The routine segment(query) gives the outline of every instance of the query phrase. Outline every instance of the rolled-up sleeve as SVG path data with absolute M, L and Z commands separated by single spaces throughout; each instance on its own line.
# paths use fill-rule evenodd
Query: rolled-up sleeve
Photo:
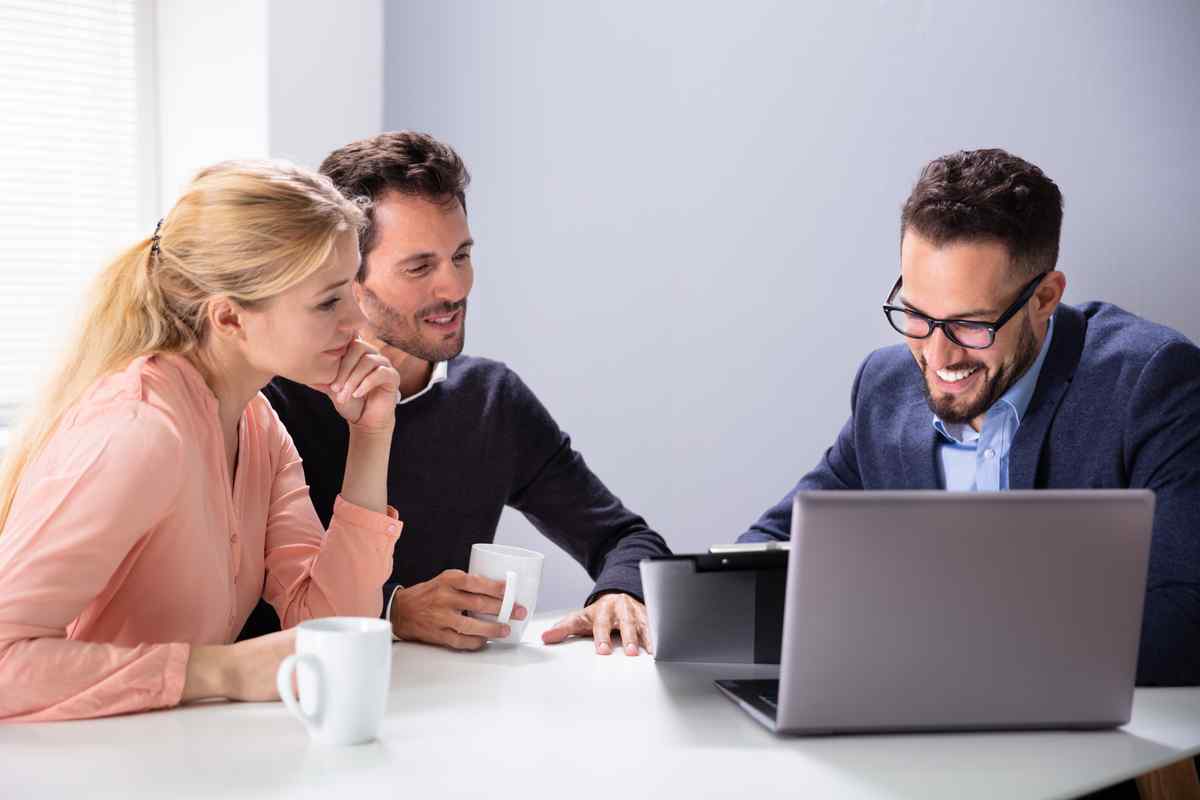
M 389 506 L 386 513 L 374 512 L 337 497 L 328 530 L 324 530 L 311 502 L 299 455 L 282 424 L 274 417 L 278 437 L 277 468 L 273 483 L 266 535 L 264 598 L 274 607 L 285 629 L 307 619 L 334 615 L 378 617 L 382 609 L 381 587 L 391 574 L 394 546 L 403 528 L 396 511 Z

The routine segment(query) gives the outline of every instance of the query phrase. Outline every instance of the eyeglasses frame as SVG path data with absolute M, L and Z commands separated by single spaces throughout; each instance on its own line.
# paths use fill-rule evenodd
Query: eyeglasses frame
M 987 349 L 994 345 L 996 334 L 1031 298 L 1042 281 L 1052 270 L 1046 270 L 1036 276 L 1024 286 L 1016 299 L 995 321 L 985 322 L 953 318 L 947 319 L 940 319 L 929 317 L 910 308 L 891 304 L 902 285 L 903 275 L 898 277 L 882 308 L 889 325 L 900 334 L 909 338 L 920 340 L 931 337 L 936 329 L 940 328 L 947 339 L 957 345 L 968 349 L 981 350 Z M 929 332 L 923 336 L 916 336 L 899 330 L 892 321 L 890 311 L 899 311 L 924 321 L 929 325 Z M 986 329 L 989 333 L 989 341 L 987 345 L 981 346 L 965 344 L 957 339 L 948 326 L 952 324 L 965 325 L 972 328 Z

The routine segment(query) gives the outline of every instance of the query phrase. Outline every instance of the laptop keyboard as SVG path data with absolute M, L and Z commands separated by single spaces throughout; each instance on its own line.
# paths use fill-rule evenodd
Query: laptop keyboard
M 778 713 L 779 687 L 779 680 L 717 680 L 717 685 L 736 696 L 740 701 L 752 707 L 768 718 L 774 719 Z

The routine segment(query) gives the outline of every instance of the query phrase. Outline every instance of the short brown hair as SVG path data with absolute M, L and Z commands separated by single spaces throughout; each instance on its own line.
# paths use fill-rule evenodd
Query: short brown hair
M 1054 268 L 1057 261 L 1063 211 L 1063 197 L 1057 185 L 1036 166 L 1001 149 L 982 149 L 958 152 L 933 160 L 925 168 L 902 210 L 901 237 L 909 228 L 939 247 L 956 242 L 996 240 L 1006 247 L 1019 273 L 1030 277 Z
M 360 235 L 360 251 L 364 258 L 374 246 L 375 232 L 371 205 L 387 192 L 392 191 L 441 203 L 457 201 L 466 212 L 465 191 L 471 179 L 461 158 L 451 147 L 424 133 L 396 130 L 351 143 L 334 151 L 321 163 L 320 172 L 330 178 L 343 195 L 353 199 L 366 198 L 367 223 Z M 365 267 L 358 272 L 360 281 L 365 275 Z

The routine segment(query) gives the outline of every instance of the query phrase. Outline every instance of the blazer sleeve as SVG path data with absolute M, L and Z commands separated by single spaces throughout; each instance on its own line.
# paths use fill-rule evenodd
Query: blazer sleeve
M 128 647 L 68 639 L 68 628 L 89 605 L 120 585 L 120 577 L 173 506 L 180 487 L 181 440 L 173 425 L 158 411 L 142 402 L 131 401 L 114 404 L 82 425 L 63 425 L 40 457 L 27 467 L 0 539 L 0 720 L 37 721 L 88 718 L 177 705 L 181 697 L 190 649 L 187 643 L 156 643 Z
M 763 513 L 757 521 L 736 539 L 740 543 L 783 541 L 790 539 L 793 497 L 797 492 L 819 490 L 859 490 L 863 488 L 855 446 L 856 424 L 856 412 L 861 380 L 870 360 L 869 356 L 859 368 L 851 389 L 851 415 L 839 433 L 833 445 L 827 449 L 819 463 L 809 472 L 776 504 Z
M 1139 685 L 1200 685 L 1200 349 L 1181 339 L 1160 346 L 1140 373 L 1131 400 L 1126 421 L 1125 464 L 1131 487 L 1153 489 L 1156 501 L 1137 678 Z
M 591 470 L 533 392 L 512 372 L 508 373 L 507 400 L 518 435 L 516 443 L 515 486 L 507 503 L 521 512 L 544 535 L 567 552 L 584 567 L 596 583 L 585 604 L 605 593 L 620 592 L 643 599 L 639 563 L 642 558 L 670 554 L 665 541 L 638 515 L 627 509 Z
M 310 498 L 300 457 L 289 434 L 272 411 L 268 416 L 273 422 L 276 445 L 276 469 L 272 485 L 265 541 L 265 566 L 264 599 L 274 607 L 284 629 L 307 619 L 332 615 L 378 617 L 382 609 L 382 583 L 391 576 L 394 546 L 403 528 L 396 511 L 389 506 L 386 513 L 376 513 L 336 497 L 328 531 L 323 528 Z

